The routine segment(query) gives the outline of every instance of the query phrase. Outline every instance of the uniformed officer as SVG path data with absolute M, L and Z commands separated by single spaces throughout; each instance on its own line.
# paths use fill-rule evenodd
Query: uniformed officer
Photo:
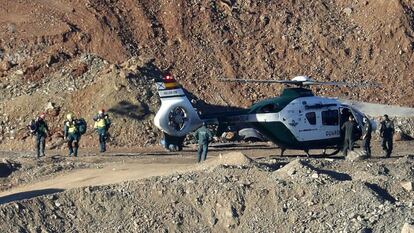
M 345 132 L 344 134 L 344 138 L 343 153 L 345 157 L 349 151 L 352 151 L 354 147 L 355 137 L 357 130 L 358 130 L 357 125 L 352 115 L 350 115 L 349 118 L 349 120 L 342 125 L 341 130 L 342 130 Z
M 205 161 L 207 157 L 208 149 L 208 145 L 211 140 L 212 140 L 213 136 L 210 130 L 206 127 L 206 123 L 204 121 L 203 124 L 194 134 L 195 139 L 198 141 L 197 160 L 197 162 Z
M 371 139 L 372 130 L 372 126 L 368 118 L 364 116 L 363 120 L 364 126 L 363 124 L 362 135 L 362 145 L 363 149 L 366 153 L 367 158 L 368 157 L 371 157 L 371 149 L 370 145 Z
M 98 112 L 98 114 L 92 119 L 95 121 L 94 128 L 95 128 L 97 132 L 99 137 L 100 151 L 101 152 L 105 152 L 106 150 L 106 142 L 108 135 L 108 130 L 111 124 L 110 118 L 109 118 L 108 114 L 106 114 L 104 109 L 103 109 Z
M 36 137 L 36 144 L 37 158 L 42 157 L 40 156 L 45 156 L 45 147 L 46 137 L 47 137 L 49 133 L 49 129 L 47 124 L 45 120 L 45 114 L 41 113 L 36 119 L 32 125 L 32 129 L 33 133 Z
M 390 120 L 387 114 L 385 114 L 383 118 L 383 120 L 380 124 L 380 135 L 382 139 L 382 147 L 385 153 L 385 157 L 389 158 L 391 155 L 393 148 L 393 135 L 395 131 L 393 122 Z
M 79 144 L 80 136 L 81 136 L 77 127 L 76 120 L 71 112 L 70 114 L 67 114 L 67 119 L 64 123 L 64 138 L 67 142 L 68 147 L 69 151 L 69 156 L 73 156 L 77 157 L 78 153 Z

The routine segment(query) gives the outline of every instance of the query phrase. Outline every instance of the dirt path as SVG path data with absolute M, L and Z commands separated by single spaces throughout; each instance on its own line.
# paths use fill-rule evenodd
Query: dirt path
M 183 172 L 198 168 L 191 164 L 160 164 L 156 163 L 152 164 L 145 164 L 138 162 L 133 163 L 113 164 L 106 165 L 102 168 L 87 169 L 83 169 L 60 175 L 47 180 L 41 181 L 35 183 L 14 188 L 0 193 L 0 204 L 6 203 L 12 201 L 21 200 L 45 194 L 48 194 L 62 191 L 68 189 L 80 187 L 112 184 L 156 176 L 164 176 L 179 172 Z
M 183 173 L 189 171 L 193 171 L 205 168 L 204 164 L 201 166 L 195 165 L 194 151 L 189 150 L 176 153 L 148 152 L 140 155 L 118 152 L 104 157 L 92 156 L 82 156 L 77 159 L 88 164 L 96 164 L 91 168 L 69 170 L 58 174 L 36 178 L 32 182 L 16 186 L 0 193 L 0 204 L 63 191 L 69 189 L 81 187 L 114 184 L 133 180 L 137 180 L 154 176 L 165 176 L 177 173 Z M 255 144 L 250 146 L 230 147 L 231 148 L 222 147 L 216 148 L 212 146 L 206 166 L 213 160 L 223 154 L 235 151 L 240 151 L 254 159 L 266 157 L 279 157 L 280 150 L 265 144 Z M 413 145 L 411 142 L 397 142 L 394 155 L 392 156 L 398 157 L 409 154 Z M 373 146 L 374 160 L 381 159 L 381 149 L 378 141 L 374 141 Z M 286 158 L 306 157 L 302 151 L 294 151 L 288 150 L 285 155 Z M 53 159 L 41 165 L 47 166 L 51 163 L 56 163 Z M 335 159 L 341 159 L 341 154 L 339 154 Z M 317 154 L 319 151 L 311 152 Z

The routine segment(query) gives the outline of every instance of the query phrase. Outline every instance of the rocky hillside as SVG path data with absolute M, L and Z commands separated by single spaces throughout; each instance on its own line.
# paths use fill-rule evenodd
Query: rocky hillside
M 218 82 L 217 78 L 289 79 L 298 74 L 305 74 L 321 81 L 378 82 L 380 87 L 359 89 L 316 87 L 315 92 L 319 94 L 363 101 L 414 106 L 413 83 L 411 76 L 413 72 L 414 26 L 414 6 L 412 1 L 404 0 L 374 1 L 364 0 L 331 1 L 327 0 L 293 1 L 287 0 L 278 1 L 224 0 L 199 1 L 131 0 L 119 1 L 77 0 L 18 1 L 6 0 L 0 7 L 0 124 L 1 140 L 21 137 L 18 132 L 36 112 L 44 111 L 49 102 L 59 105 L 63 112 L 73 111 L 90 118 L 99 108 L 116 109 L 122 105 L 124 114 L 131 114 L 136 117 L 115 116 L 126 121 L 114 130 L 114 134 L 126 136 L 115 143 L 121 145 L 145 145 L 158 135 L 142 138 L 141 134 L 152 131 L 150 124 L 151 112 L 157 105 L 150 86 L 155 73 L 137 69 L 145 64 L 151 64 L 151 71 L 171 71 L 190 92 L 209 103 L 228 106 L 248 106 L 256 100 L 278 94 L 282 87 L 277 85 L 250 85 Z M 136 111 L 137 105 L 146 111 L 144 124 Z M 135 81 L 126 85 L 124 81 L 129 72 L 133 74 Z M 56 123 L 56 131 L 64 116 L 60 114 L 51 120 Z M 136 65 L 120 67 L 132 59 Z M 139 133 L 125 133 L 135 128 Z

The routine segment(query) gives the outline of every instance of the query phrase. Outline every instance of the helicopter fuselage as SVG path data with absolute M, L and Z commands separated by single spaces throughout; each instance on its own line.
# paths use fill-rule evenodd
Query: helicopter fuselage
M 343 104 L 334 98 L 330 98 L 315 96 L 310 89 L 301 87 L 291 88 L 285 88 L 281 95 L 277 97 L 263 100 L 242 111 L 222 113 L 212 113 L 199 115 L 184 93 L 180 85 L 177 84 L 174 79 L 168 79 L 163 82 L 157 82 L 158 91 L 161 99 L 161 106 L 155 117 L 154 121 L 155 125 L 163 131 L 167 138 L 178 138 L 181 143 L 187 134 L 201 126 L 202 122 L 207 122 L 207 124 L 216 124 L 221 131 L 231 125 L 246 126 L 253 126 L 270 140 L 284 149 L 302 149 L 306 151 L 310 149 L 319 149 L 340 148 L 342 144 L 343 138 L 341 131 L 341 125 L 352 115 L 355 119 L 359 127 L 362 128 L 362 118 L 365 116 L 357 110 L 347 105 Z M 177 145 L 178 148 L 182 148 L 182 145 Z
M 362 120 L 363 114 L 357 110 L 341 103 L 337 99 L 314 96 L 310 90 L 302 88 L 286 88 L 280 97 L 268 99 L 261 101 L 249 108 L 247 114 L 242 114 L 230 116 L 219 116 L 214 120 L 219 124 L 223 124 L 228 125 L 249 123 L 273 142 L 282 148 L 289 149 L 317 149 L 336 148 L 342 144 L 341 126 L 343 122 L 347 120 L 350 114 L 354 116 L 358 124 L 362 127 Z M 201 120 L 211 120 L 211 117 Z

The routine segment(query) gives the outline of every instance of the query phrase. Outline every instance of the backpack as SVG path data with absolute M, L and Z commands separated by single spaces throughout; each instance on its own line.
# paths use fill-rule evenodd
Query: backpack
M 35 134 L 37 130 L 37 127 L 36 120 L 33 119 L 28 126 L 28 128 L 31 134 Z
M 106 129 L 108 130 L 110 127 L 112 122 L 111 121 L 108 116 L 107 114 L 105 118 L 106 124 Z
M 79 134 L 82 135 L 86 133 L 87 129 L 87 124 L 84 118 L 79 118 L 81 119 L 77 119 L 76 122 L 76 126 Z

